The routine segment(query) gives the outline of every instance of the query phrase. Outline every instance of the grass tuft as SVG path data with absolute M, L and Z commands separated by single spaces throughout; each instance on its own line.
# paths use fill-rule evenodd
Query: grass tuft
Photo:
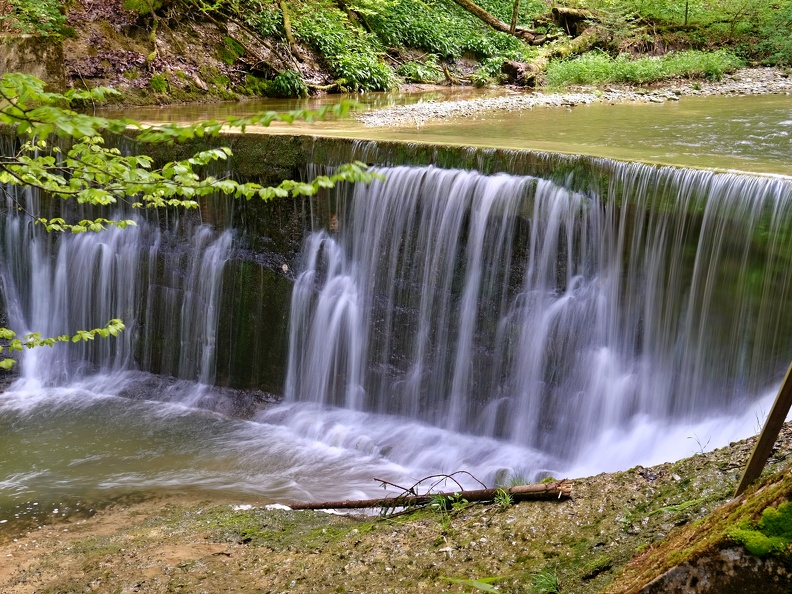
M 573 59 L 552 62 L 548 67 L 546 75 L 547 85 L 553 87 L 561 87 L 573 84 L 647 83 L 679 77 L 696 78 L 705 78 L 711 80 L 719 80 L 724 74 L 744 65 L 743 60 L 727 50 L 720 50 L 713 52 L 692 51 L 668 53 L 661 57 L 651 57 L 635 59 L 623 54 L 615 58 L 601 52 L 592 52 Z

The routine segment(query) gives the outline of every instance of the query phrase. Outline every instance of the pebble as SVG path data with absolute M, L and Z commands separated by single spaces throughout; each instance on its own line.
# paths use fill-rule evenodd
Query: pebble
M 677 101 L 683 96 L 742 95 L 792 93 L 792 76 L 777 68 L 746 68 L 726 76 L 720 81 L 693 80 L 681 79 L 671 81 L 655 88 L 647 88 L 613 85 L 600 89 L 592 87 L 583 87 L 572 89 L 564 93 L 549 93 L 527 91 L 523 94 L 481 99 L 446 101 L 430 101 L 362 112 L 355 115 L 364 125 L 373 127 L 394 126 L 417 126 L 431 121 L 452 117 L 469 117 L 486 111 L 516 111 L 544 107 L 571 107 L 601 102 L 613 104 L 629 102 L 648 103 L 663 103 L 667 101 Z

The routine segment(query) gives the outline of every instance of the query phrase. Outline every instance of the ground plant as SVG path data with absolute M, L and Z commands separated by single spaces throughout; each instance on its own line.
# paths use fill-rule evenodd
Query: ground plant
M 294 9 L 294 21 L 293 25 L 296 36 L 322 54 L 328 61 L 336 76 L 339 87 L 351 91 L 383 91 L 392 88 L 396 82 L 393 72 L 384 62 L 381 56 L 384 50 L 377 37 L 361 28 L 351 25 L 348 18 L 337 6 L 325 1 L 310 4 L 302 4 Z
M 0 32 L 44 35 L 60 33 L 66 17 L 61 13 L 59 0 L 1 0 L 0 5 Z
M 592 52 L 573 59 L 554 61 L 548 67 L 546 75 L 546 83 L 552 87 L 561 87 L 572 84 L 645 83 L 681 77 L 690 78 L 705 78 L 711 80 L 718 80 L 725 74 L 745 64 L 744 60 L 728 50 L 705 52 L 692 50 L 681 52 L 670 53 L 660 57 L 648 57 L 635 59 L 623 53 L 614 58 L 603 52 Z

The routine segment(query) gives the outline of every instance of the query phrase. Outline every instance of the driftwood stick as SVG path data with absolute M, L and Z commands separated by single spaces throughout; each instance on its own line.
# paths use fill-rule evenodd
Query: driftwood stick
M 523 485 L 498 489 L 484 489 L 420 495 L 403 495 L 375 499 L 335 501 L 311 503 L 294 503 L 288 505 L 294 510 L 343 509 L 357 509 L 383 507 L 388 508 L 418 506 L 427 505 L 434 499 L 438 497 L 458 497 L 471 502 L 493 501 L 500 490 L 510 494 L 515 502 L 529 500 L 559 500 L 571 497 L 571 483 L 566 479 L 560 481 L 544 484 Z

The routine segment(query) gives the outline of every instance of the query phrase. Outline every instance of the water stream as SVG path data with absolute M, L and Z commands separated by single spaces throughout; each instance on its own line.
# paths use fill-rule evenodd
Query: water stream
M 14 327 L 54 335 L 123 318 L 128 329 L 121 338 L 25 352 L 20 378 L 0 397 L 0 519 L 13 519 L 34 509 L 62 510 L 68 501 L 99 499 L 141 490 L 197 490 L 276 500 L 357 497 L 381 492 L 373 476 L 407 485 L 428 474 L 466 469 L 490 485 L 511 474 L 536 479 L 551 474 L 573 476 L 674 459 L 757 432 L 792 349 L 792 183 L 785 178 L 610 163 L 606 169 L 549 178 L 420 167 L 382 167 L 386 181 L 333 191 L 310 205 L 317 213 L 306 234 L 292 293 L 288 358 L 281 405 L 251 407 L 242 419 L 222 405 L 245 395 L 216 385 L 230 355 L 217 346 L 230 329 L 223 316 L 237 296 L 226 275 L 243 241 L 238 232 L 188 217 L 137 218 L 137 228 L 55 238 L 35 229 L 16 204 L 36 212 L 38 196 L 30 192 L 10 193 L 3 223 L 0 278 L 9 319 Z
M 573 464 L 596 470 L 613 467 L 610 447 L 592 450 L 593 442 L 643 426 L 647 444 L 636 443 L 620 460 L 644 461 L 645 448 L 669 426 L 684 426 L 712 416 L 738 416 L 775 384 L 792 348 L 789 319 L 783 314 L 792 297 L 791 186 L 782 180 L 622 165 L 609 183 L 608 195 L 579 192 L 551 180 L 431 168 L 401 167 L 382 170 L 388 181 L 339 197 L 337 232 L 316 231 L 306 241 L 304 272 L 297 278 L 292 303 L 289 372 L 286 399 L 413 419 L 451 431 L 495 438 L 540 452 L 557 468 Z M 530 472 L 531 468 L 514 460 L 509 471 Z M 416 456 L 426 443 L 407 450 L 404 461 Z M 390 450 L 406 446 L 385 440 Z

